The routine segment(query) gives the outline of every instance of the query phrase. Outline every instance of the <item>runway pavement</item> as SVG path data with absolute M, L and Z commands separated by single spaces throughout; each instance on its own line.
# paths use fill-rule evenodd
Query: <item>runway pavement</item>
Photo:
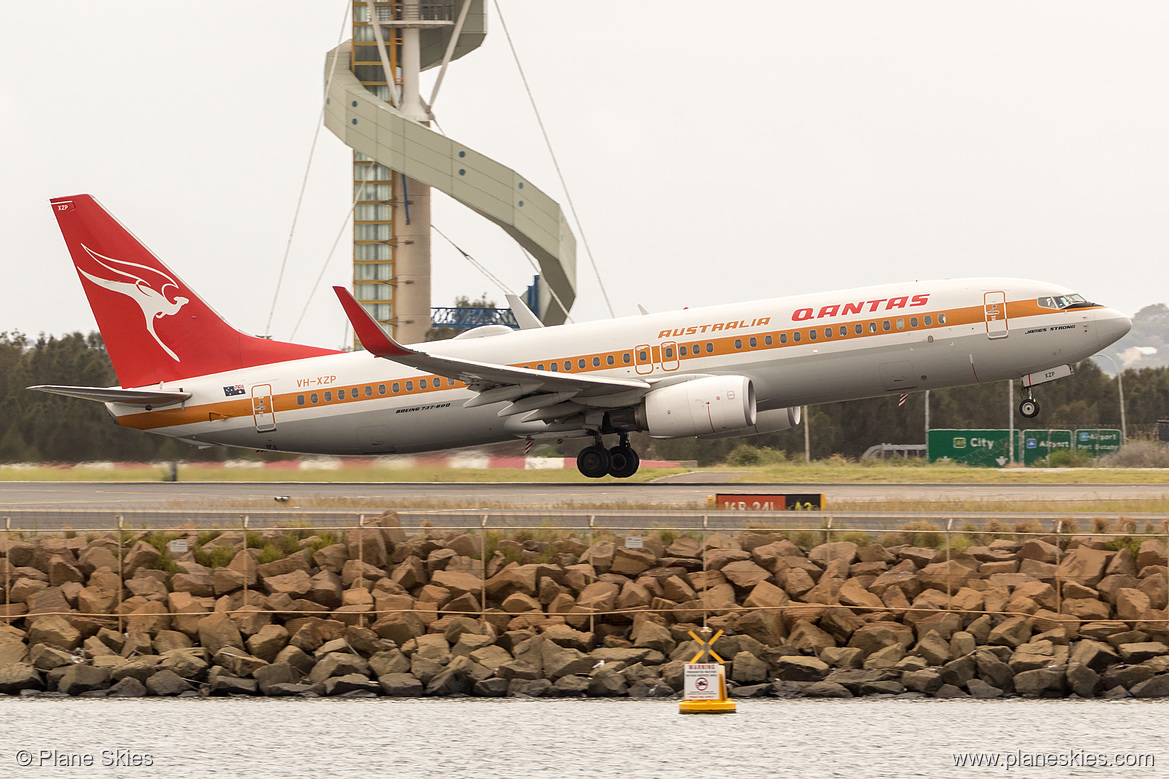
M 876 509 L 884 500 L 910 498 L 923 501 L 1018 501 L 1023 511 L 1039 502 L 1065 503 L 1098 500 L 1138 500 L 1169 499 L 1169 484 L 1107 485 L 1069 484 L 992 485 L 988 484 L 793 484 L 645 483 L 292 483 L 248 482 L 131 483 L 127 482 L 0 482 L 0 510 L 41 509 L 135 510 L 140 509 L 295 507 L 306 501 L 317 507 L 351 505 L 382 508 L 453 506 L 469 508 L 564 508 L 701 509 L 713 493 L 823 493 L 830 508 L 834 501 L 872 502 Z M 276 496 L 291 498 L 287 504 L 277 503 Z

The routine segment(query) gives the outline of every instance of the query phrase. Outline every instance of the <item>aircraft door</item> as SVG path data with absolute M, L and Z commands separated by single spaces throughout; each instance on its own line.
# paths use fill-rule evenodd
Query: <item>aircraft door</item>
M 256 429 L 258 433 L 270 432 L 276 430 L 274 401 L 271 384 L 253 385 L 251 393 L 253 414 Z
M 660 362 L 661 366 L 664 371 L 673 371 L 677 370 L 679 366 L 678 347 L 676 343 L 672 341 L 662 342 L 660 349 L 660 353 L 661 357 Z
M 634 351 L 634 359 L 636 372 L 643 375 L 652 373 L 654 368 L 654 362 L 651 347 L 648 345 L 638 345 Z
M 1006 313 L 1006 306 L 1005 293 L 1001 291 L 984 293 L 984 312 L 988 338 L 993 339 L 1004 338 L 1008 337 L 1008 325 Z

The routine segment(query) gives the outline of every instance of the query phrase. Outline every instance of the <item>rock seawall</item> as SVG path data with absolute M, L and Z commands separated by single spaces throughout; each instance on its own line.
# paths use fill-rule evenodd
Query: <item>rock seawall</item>
M 714 648 L 727 661 L 733 696 L 842 697 L 879 694 L 942 697 L 1161 697 L 1169 695 L 1169 565 L 1164 544 L 1153 540 L 1111 551 L 1098 537 L 1032 537 L 958 549 L 837 541 L 803 549 L 780 533 L 758 531 L 693 537 L 659 533 L 643 537 L 642 548 L 626 548 L 619 537 L 588 544 L 568 532 L 540 531 L 549 540 L 509 540 L 458 531 L 403 531 L 389 513 L 374 527 L 348 530 L 342 538 L 276 531 L 256 533 L 260 548 L 245 548 L 245 534 L 185 531 L 13 541 L 0 550 L 4 611 L 0 616 L 0 694 L 104 697 L 197 695 L 440 696 L 675 696 L 682 688 L 683 666 L 698 650 L 688 633 L 704 623 L 727 632 Z M 187 537 L 192 550 L 171 560 L 164 540 Z M 285 554 L 264 543 L 282 540 Z

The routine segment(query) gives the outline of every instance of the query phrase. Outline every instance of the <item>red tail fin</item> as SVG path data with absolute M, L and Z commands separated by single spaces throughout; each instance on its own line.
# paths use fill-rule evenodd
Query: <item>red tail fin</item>
M 88 194 L 52 199 L 52 206 L 122 387 L 137 387 L 252 366 L 335 353 L 331 350 L 257 338 L 232 328 Z

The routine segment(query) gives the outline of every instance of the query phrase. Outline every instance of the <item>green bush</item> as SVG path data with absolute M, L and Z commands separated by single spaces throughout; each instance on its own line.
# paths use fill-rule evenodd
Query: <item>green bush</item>
M 746 444 L 740 444 L 727 455 L 726 462 L 730 466 L 747 467 L 780 464 L 786 461 L 786 452 L 765 447 L 759 448 Z
M 214 546 L 208 547 L 200 546 L 195 548 L 194 553 L 194 558 L 197 563 L 208 568 L 226 567 L 234 558 L 236 554 L 236 550 L 230 547 L 224 546 Z
M 1087 467 L 1091 462 L 1091 458 L 1088 454 L 1084 452 L 1061 449 L 1051 453 L 1048 459 L 1049 467 Z

